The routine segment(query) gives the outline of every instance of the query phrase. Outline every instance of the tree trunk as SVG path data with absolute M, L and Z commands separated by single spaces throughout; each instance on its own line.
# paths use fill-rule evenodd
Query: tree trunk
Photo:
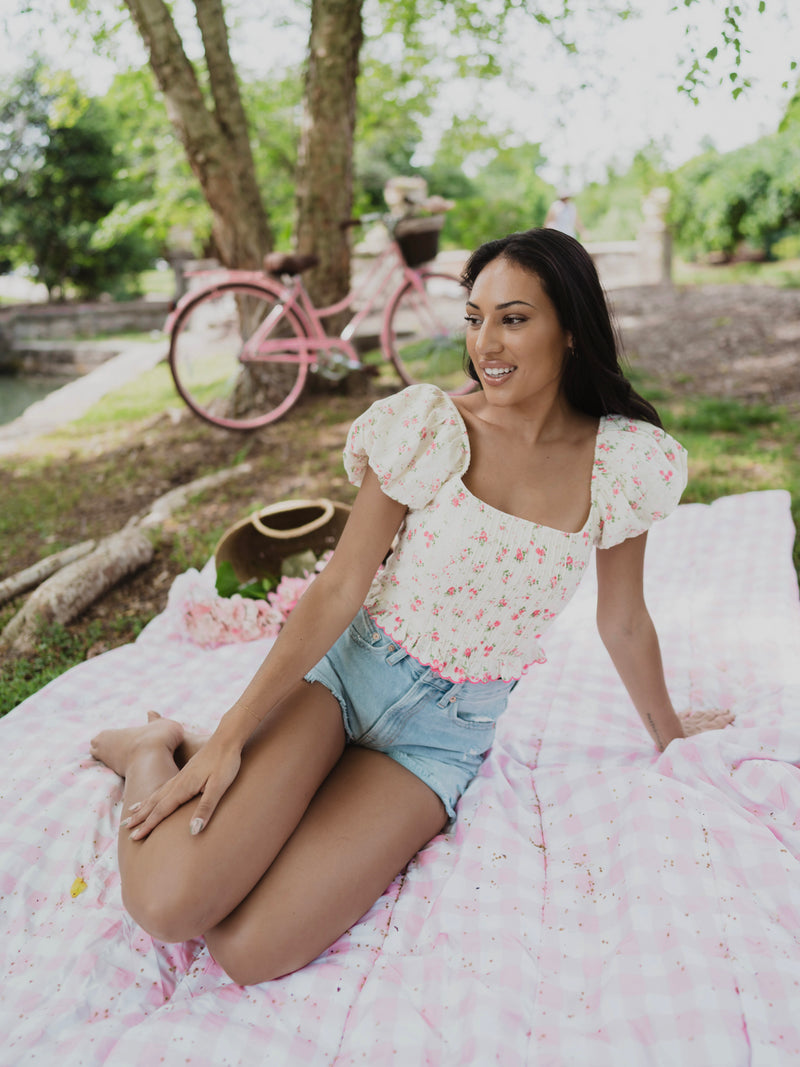
M 95 548 L 95 541 L 90 540 L 72 546 L 45 558 L 0 582 L 0 604 L 4 604 L 30 589 L 35 587 L 63 567 L 88 554 Z
M 30 578 L 42 582 L 20 610 L 0 633 L 0 653 L 29 654 L 35 650 L 39 628 L 52 622 L 65 623 L 75 618 L 119 581 L 149 563 L 155 551 L 145 530 L 162 527 L 177 508 L 183 507 L 195 494 L 253 472 L 251 463 L 241 463 L 235 467 L 218 471 L 171 490 L 154 501 L 146 512 L 131 519 L 124 528 L 98 542 L 85 542 L 50 557 L 0 584 L 0 593 L 6 588 L 13 596 L 30 586 Z
M 352 212 L 353 186 L 353 146 L 356 110 L 356 87 L 359 52 L 363 38 L 361 11 L 363 0 L 312 0 L 310 35 L 306 74 L 304 116 L 298 162 L 296 239 L 298 253 L 313 252 L 319 256 L 319 265 L 306 276 L 309 288 L 317 304 L 330 304 L 344 296 L 348 291 L 350 279 L 350 253 L 348 233 L 339 226 Z
M 123 530 L 102 540 L 92 552 L 65 566 L 48 579 L 33 593 L 19 613 L 12 618 L 0 635 L 0 651 L 12 651 L 17 654 L 29 654 L 35 651 L 39 627 L 55 622 L 64 623 L 76 617 L 105 591 L 123 578 L 149 563 L 154 552 L 151 542 L 143 531 L 134 528 Z
M 221 261 L 228 267 L 259 268 L 265 253 L 272 248 L 273 239 L 257 182 L 245 114 L 235 70 L 231 61 L 222 0 L 194 0 L 197 20 L 203 41 L 213 107 L 207 105 L 193 65 L 187 57 L 169 9 L 164 0 L 124 0 L 149 52 L 150 65 L 165 97 L 168 114 L 177 131 L 213 216 L 212 232 Z

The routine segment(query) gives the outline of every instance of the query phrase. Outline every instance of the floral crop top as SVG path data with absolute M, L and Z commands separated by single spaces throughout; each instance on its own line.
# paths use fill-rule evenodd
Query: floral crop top
M 467 427 L 452 400 L 436 387 L 422 383 L 373 404 L 351 427 L 345 451 L 345 467 L 352 484 L 360 485 L 368 464 L 376 474 L 385 494 L 409 507 L 391 555 L 372 583 L 364 606 L 374 620 L 401 648 L 451 681 L 517 680 L 532 663 L 546 660 L 539 643 L 542 633 L 574 595 L 594 547 L 608 548 L 645 531 L 676 508 L 687 479 L 687 456 L 682 446 L 655 425 L 618 416 L 601 417 L 596 441 L 589 516 L 581 532 L 563 532 L 497 510 L 472 495 L 461 481 L 471 462 Z

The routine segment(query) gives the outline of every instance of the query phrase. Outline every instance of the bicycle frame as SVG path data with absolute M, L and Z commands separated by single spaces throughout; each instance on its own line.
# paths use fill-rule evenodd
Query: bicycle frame
M 219 274 L 219 280 L 184 294 L 168 317 L 164 329 L 169 333 L 183 307 L 201 293 L 218 292 L 233 284 L 245 284 L 269 294 L 277 300 L 276 306 L 245 344 L 242 356 L 256 362 L 269 362 L 268 348 L 273 344 L 280 353 L 280 362 L 308 362 L 313 365 L 326 362 L 323 353 L 343 350 L 352 368 L 363 366 L 351 339 L 368 316 L 374 311 L 381 296 L 388 293 L 385 307 L 389 307 L 391 295 L 409 281 L 422 293 L 423 289 L 424 268 L 417 269 L 407 266 L 396 242 L 392 241 L 380 255 L 359 285 L 354 287 L 339 301 L 324 307 L 314 305 L 299 275 L 288 284 L 260 271 L 225 270 L 201 273 Z M 307 335 L 303 338 L 284 338 L 272 342 L 263 340 L 287 312 L 294 313 Z M 353 306 L 362 296 L 365 302 L 355 313 L 337 336 L 331 336 L 324 330 L 323 321 Z M 383 351 L 387 351 L 389 325 L 384 314 L 380 338 Z M 389 283 L 398 270 L 403 274 L 401 280 L 391 290 Z M 296 356 L 288 355 L 295 350 Z

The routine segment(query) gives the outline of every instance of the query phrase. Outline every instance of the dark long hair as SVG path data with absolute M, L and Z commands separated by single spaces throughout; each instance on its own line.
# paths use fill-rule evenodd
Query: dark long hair
M 594 262 L 584 247 L 575 239 L 555 229 L 531 229 L 488 242 L 478 248 L 468 260 L 460 279 L 470 292 L 483 268 L 498 257 L 502 257 L 536 275 L 554 307 L 563 330 L 572 335 L 573 343 L 566 355 L 562 372 L 561 386 L 568 402 L 576 409 L 594 416 L 614 414 L 645 421 L 660 427 L 662 423 L 656 409 L 633 389 L 620 366 L 621 348 Z M 478 376 L 470 361 L 467 371 L 476 381 Z

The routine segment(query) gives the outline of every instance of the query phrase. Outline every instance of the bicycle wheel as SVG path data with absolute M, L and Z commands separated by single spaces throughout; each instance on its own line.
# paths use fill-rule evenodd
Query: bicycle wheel
M 475 388 L 475 382 L 467 376 L 465 368 L 465 291 L 458 280 L 448 275 L 422 270 L 414 281 L 410 280 L 398 290 L 387 309 L 385 337 L 387 354 L 405 384 L 430 383 L 453 395 L 466 393 Z
M 310 356 L 309 349 L 303 342 L 307 335 L 299 317 L 280 303 L 279 294 L 258 286 L 232 282 L 200 294 L 183 309 L 173 326 L 169 354 L 169 364 L 178 392 L 194 413 L 213 425 L 234 430 L 249 430 L 269 424 L 284 415 L 297 400 L 305 384 Z

